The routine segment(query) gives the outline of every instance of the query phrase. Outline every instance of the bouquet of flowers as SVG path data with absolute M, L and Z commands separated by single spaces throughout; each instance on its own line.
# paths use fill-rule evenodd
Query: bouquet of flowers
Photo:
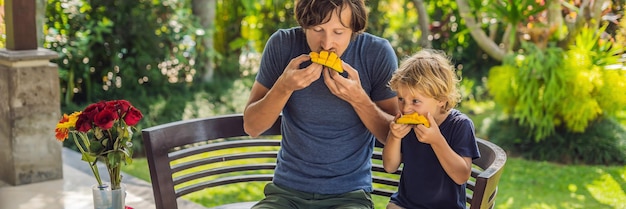
M 71 113 L 70 115 L 64 114 L 62 118 L 57 125 L 55 130 L 57 140 L 64 141 L 71 134 L 76 145 L 82 154 L 82 160 L 88 162 L 99 186 L 103 185 L 97 166 L 98 161 L 103 162 L 107 168 L 111 183 L 111 189 L 121 189 L 121 166 L 122 162 L 126 164 L 132 163 L 132 142 L 131 140 L 135 126 L 143 116 L 141 112 L 125 100 L 114 100 L 112 101 L 103 101 L 89 105 L 83 111 Z

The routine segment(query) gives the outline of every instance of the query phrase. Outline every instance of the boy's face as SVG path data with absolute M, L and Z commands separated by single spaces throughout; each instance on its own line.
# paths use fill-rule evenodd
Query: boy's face
M 431 97 L 426 96 L 414 89 L 411 92 L 411 87 L 405 85 L 401 85 L 397 90 L 398 101 L 399 107 L 403 114 L 410 114 L 416 112 L 422 115 L 426 115 L 430 112 L 431 114 L 435 115 L 439 114 L 445 102 L 439 101 Z
M 345 6 L 341 12 L 341 18 L 338 14 L 336 10 L 330 13 L 330 20 L 323 24 L 313 26 L 305 30 L 306 39 L 311 51 L 318 52 L 322 50 L 333 51 L 340 57 L 347 48 L 350 42 L 353 31 L 349 26 L 351 22 L 351 10 L 349 7 Z

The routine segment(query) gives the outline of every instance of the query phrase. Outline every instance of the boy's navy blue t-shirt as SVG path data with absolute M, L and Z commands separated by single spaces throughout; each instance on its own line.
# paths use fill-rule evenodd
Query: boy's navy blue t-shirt
M 439 208 L 443 209 L 466 208 L 466 184 L 458 185 L 446 174 L 438 160 L 431 146 L 425 143 L 419 142 L 413 130 L 402 139 L 401 146 L 403 165 L 398 191 L 392 195 L 391 201 L 405 208 L 418 209 L 432 209 Z M 473 123 L 466 115 L 455 109 L 453 109 L 445 120 L 439 127 L 442 134 L 452 149 L 458 154 L 463 157 L 469 157 L 473 159 L 479 158 L 480 156 L 476 142 Z
M 372 192 L 371 167 L 371 156 L 375 138 L 362 122 L 351 105 L 331 93 L 325 84 L 322 74 L 319 79 L 306 88 L 293 92 L 282 112 L 283 116 L 281 129 L 283 137 L 279 152 L 273 181 L 276 185 L 305 192 L 320 194 L 339 194 L 361 189 L 368 192 Z M 387 40 L 365 33 L 357 35 L 340 58 L 358 71 L 362 87 L 374 102 L 394 97 L 395 93 L 388 87 L 388 83 L 398 64 L 397 58 L 390 44 Z M 271 88 L 293 58 L 311 52 L 306 40 L 304 32 L 300 27 L 282 29 L 273 34 L 268 41 L 262 57 L 259 72 L 256 78 L 258 82 L 267 88 Z M 312 62 L 308 61 L 301 65 L 302 69 Z

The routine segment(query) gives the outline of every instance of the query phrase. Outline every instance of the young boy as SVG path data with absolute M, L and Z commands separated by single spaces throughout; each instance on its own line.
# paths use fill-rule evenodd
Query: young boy
M 411 208 L 466 208 L 466 181 L 470 178 L 472 160 L 480 156 L 475 138 L 473 122 L 464 114 L 454 108 L 460 99 L 460 94 L 457 88 L 459 81 L 450 62 L 443 53 L 433 50 L 422 50 L 402 62 L 399 68 L 390 81 L 390 87 L 398 93 L 399 109 L 403 115 L 407 115 L 417 113 L 427 118 L 429 127 L 422 125 L 401 124 L 395 121 L 390 123 L 390 129 L 383 152 L 383 165 L 387 172 L 395 172 L 403 162 L 403 167 L 398 190 L 392 197 L 386 209 Z M 401 117 L 397 114 L 396 119 Z

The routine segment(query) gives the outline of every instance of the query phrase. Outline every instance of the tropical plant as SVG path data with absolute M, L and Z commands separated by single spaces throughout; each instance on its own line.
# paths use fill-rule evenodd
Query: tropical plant
M 559 48 L 551 47 L 544 51 L 532 44 L 524 44 L 525 53 L 514 56 L 508 56 L 505 60 L 503 66 L 495 67 L 491 69 L 488 79 L 487 86 L 497 105 L 501 106 L 505 113 L 509 114 L 519 121 L 521 125 L 530 127 L 536 139 L 540 140 L 553 133 L 555 125 L 560 123 L 559 112 L 559 104 L 566 95 L 566 92 L 561 89 L 564 85 L 564 75 L 558 69 L 562 64 L 563 51 Z
M 525 44 L 523 53 L 513 56 L 508 56 L 502 66 L 492 68 L 487 83 L 489 90 L 497 104 L 501 108 L 524 126 L 529 127 L 536 141 L 540 141 L 553 134 L 556 129 L 562 127 L 566 132 L 583 133 L 590 123 L 602 116 L 607 117 L 614 117 L 617 112 L 626 105 L 626 95 L 618 91 L 626 86 L 626 71 L 607 68 L 611 65 L 619 64 L 619 59 L 622 49 L 601 38 L 604 27 L 599 31 L 589 28 L 581 30 L 574 43 L 566 52 L 557 47 L 549 47 L 543 50 L 532 44 Z
M 522 0 L 518 1 L 514 0 L 492 0 L 486 8 L 486 12 L 496 17 L 502 17 L 501 21 L 506 25 L 506 29 L 502 41 L 507 52 L 511 51 L 518 41 L 518 30 L 524 28 L 518 27 L 525 21 L 543 11 L 548 7 L 546 5 L 534 0 Z M 533 28 L 531 25 L 529 29 Z

